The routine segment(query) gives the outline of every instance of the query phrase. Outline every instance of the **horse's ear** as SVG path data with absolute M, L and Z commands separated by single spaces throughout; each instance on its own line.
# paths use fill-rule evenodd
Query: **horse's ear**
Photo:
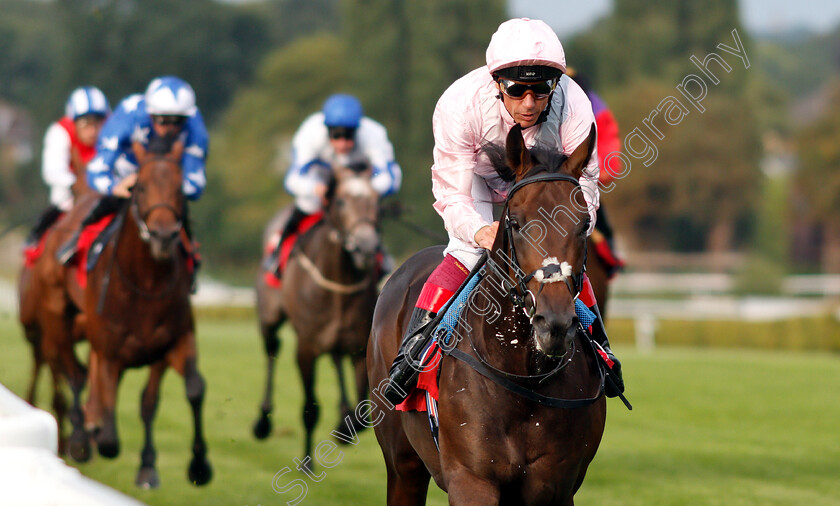
M 172 144 L 171 150 L 166 156 L 177 163 L 180 163 L 183 155 L 184 149 L 184 142 L 179 140 Z
M 593 122 L 588 137 L 577 147 L 563 164 L 563 170 L 577 179 L 581 177 L 585 168 L 589 163 L 596 141 L 596 128 Z
M 138 141 L 134 141 L 132 144 L 132 148 L 136 159 L 138 163 L 138 167 L 143 164 L 148 155 L 146 150 L 144 146 Z
M 516 180 L 522 179 L 534 165 L 533 160 L 523 138 L 521 126 L 517 123 L 511 129 L 506 138 L 506 159 L 507 165 L 516 173 Z

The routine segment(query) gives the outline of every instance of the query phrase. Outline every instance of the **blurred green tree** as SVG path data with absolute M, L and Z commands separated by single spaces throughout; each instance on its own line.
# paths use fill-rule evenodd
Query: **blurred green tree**
M 241 90 L 214 131 L 208 178 L 211 189 L 196 208 L 196 219 L 208 257 L 217 269 L 237 276 L 237 266 L 247 266 L 250 273 L 256 268 L 262 229 L 275 211 L 292 200 L 282 188 L 282 178 L 290 160 L 288 154 L 291 135 L 308 115 L 320 109 L 327 96 L 341 91 L 359 96 L 367 115 L 386 125 L 405 177 L 398 200 L 407 211 L 403 219 L 443 234 L 442 223 L 432 209 L 430 174 L 432 145 L 431 118 L 436 101 L 445 88 L 460 76 L 484 63 L 484 51 L 492 33 L 504 17 L 504 2 L 497 0 L 477 0 L 412 2 L 376 0 L 344 0 L 340 2 L 341 28 L 335 33 L 308 36 L 268 55 L 262 62 L 251 85 Z M 390 248 L 401 257 L 433 242 L 414 229 L 386 221 L 384 236 Z
M 750 74 L 738 57 L 716 48 L 719 43 L 736 48 L 731 31 L 736 29 L 748 57 L 751 43 L 739 24 L 735 0 L 714 0 L 709 2 L 616 0 L 614 13 L 568 44 L 567 62 L 591 76 L 598 92 L 607 99 L 618 118 L 624 137 L 638 128 L 658 150 L 654 163 L 647 168 L 642 162 L 649 157 L 632 158 L 631 172 L 617 182 L 614 190 L 601 196 L 607 207 L 611 206 L 619 232 L 634 249 L 673 249 L 681 251 L 708 251 L 720 255 L 744 244 L 745 228 L 755 210 L 760 184 L 758 160 L 761 154 L 759 130 L 749 93 Z M 677 89 L 683 79 L 693 73 L 705 82 L 707 94 L 702 102 L 703 112 L 693 107 Z M 693 55 L 701 61 L 712 51 L 720 55 L 732 69 L 728 72 L 712 62 L 709 67 L 719 80 L 717 86 L 689 59 Z M 666 97 L 673 97 L 685 106 L 684 116 L 671 127 L 663 120 L 664 112 L 655 110 Z M 649 127 L 652 122 L 658 133 Z
M 346 72 L 344 43 L 335 36 L 324 34 L 303 38 L 268 55 L 259 66 L 253 84 L 240 90 L 211 136 L 212 153 L 208 160 L 208 190 L 200 203 L 195 206 L 195 219 L 199 236 L 206 246 L 205 255 L 216 270 L 240 277 L 245 272 L 255 272 L 256 262 L 260 255 L 262 230 L 272 215 L 291 200 L 282 187 L 283 173 L 290 162 L 289 145 L 292 135 L 304 118 L 319 109 L 327 96 L 337 91 L 336 83 L 344 81 Z
M 840 80 L 834 80 L 829 86 L 829 98 L 824 108 L 824 113 L 821 117 L 801 131 L 797 137 L 800 166 L 795 179 L 807 196 L 810 217 L 820 224 L 822 231 L 822 272 L 840 273 L 840 142 L 840 117 L 837 113 L 840 108 Z

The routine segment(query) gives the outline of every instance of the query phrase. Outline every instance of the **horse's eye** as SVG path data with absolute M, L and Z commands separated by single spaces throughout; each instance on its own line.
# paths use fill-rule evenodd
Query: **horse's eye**
M 335 202 L 335 203 L 338 208 L 342 208 L 346 205 L 346 201 L 343 199 L 337 199 Z
M 517 231 L 520 229 L 520 225 L 518 221 L 514 218 L 509 218 L 510 225 L 513 230 Z

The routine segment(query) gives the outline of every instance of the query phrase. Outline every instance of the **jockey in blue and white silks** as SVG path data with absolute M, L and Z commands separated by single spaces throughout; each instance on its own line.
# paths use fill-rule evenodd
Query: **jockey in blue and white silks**
M 145 94 L 135 94 L 123 99 L 103 127 L 98 140 L 96 155 L 87 168 L 88 183 L 95 190 L 106 195 L 112 195 L 120 182 L 137 171 L 138 166 L 133 147 L 135 141 L 145 148 L 156 136 L 173 135 L 184 144 L 184 153 L 181 162 L 184 180 L 183 191 L 188 199 L 195 200 L 200 197 L 206 185 L 205 164 L 208 146 L 208 134 L 201 114 L 195 104 L 195 95 L 190 85 L 177 77 L 165 76 L 152 81 Z M 169 124 L 178 128 L 165 130 Z
M 323 191 L 330 178 L 330 167 L 334 164 L 349 166 L 357 164 L 370 164 L 373 170 L 371 180 L 373 188 L 383 197 L 393 194 L 399 190 L 402 178 L 401 170 L 394 158 L 394 150 L 384 126 L 374 120 L 363 115 L 361 104 L 354 96 L 335 94 L 328 98 L 321 111 L 315 113 L 306 118 L 295 134 L 292 141 L 292 163 L 286 175 L 284 183 L 286 190 L 296 198 L 295 203 L 300 210 L 308 214 L 320 211 L 322 204 Z
M 292 163 L 286 174 L 284 185 L 287 191 L 295 197 L 295 204 L 292 212 L 282 230 L 272 253 L 264 265 L 264 270 L 275 273 L 278 280 L 281 275 L 280 249 L 282 244 L 294 235 L 305 218 L 322 211 L 333 165 L 349 167 L 360 165 L 372 167 L 371 183 L 374 190 L 382 197 L 396 193 L 400 188 L 402 177 L 401 169 L 395 160 L 393 147 L 383 125 L 364 115 L 361 103 L 356 97 L 345 94 L 333 94 L 326 100 L 321 111 L 314 113 L 304 120 L 292 139 Z M 383 272 L 389 268 L 383 265 Z
M 77 241 L 82 229 L 117 211 L 126 199 L 131 197 L 131 189 L 137 181 L 138 161 L 134 150 L 136 143 L 138 149 L 156 152 L 167 152 L 176 141 L 184 144 L 181 162 L 183 177 L 183 193 L 188 200 L 196 200 L 201 196 L 206 185 L 205 164 L 208 147 L 208 134 L 202 117 L 197 107 L 195 94 L 190 85 L 181 79 L 173 76 L 162 76 L 152 80 L 144 94 L 133 94 L 123 100 L 102 127 L 97 143 L 96 154 L 87 166 L 87 182 L 91 188 L 104 195 L 90 211 L 74 234 L 57 252 L 58 259 L 63 263 L 68 262 L 76 252 Z M 155 149 L 149 149 L 152 143 Z

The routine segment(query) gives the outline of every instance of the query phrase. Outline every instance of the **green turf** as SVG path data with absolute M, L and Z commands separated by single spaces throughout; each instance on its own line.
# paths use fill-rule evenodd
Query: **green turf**
M 671 347 L 644 356 L 625 345 L 618 348 L 635 411 L 627 412 L 618 401 L 611 400 L 605 437 L 577 499 L 578 504 L 667 505 L 840 505 L 840 402 L 840 361 L 837 356 L 823 352 L 716 350 Z M 294 498 L 294 493 L 279 494 L 272 489 L 273 476 L 301 456 L 300 384 L 293 359 L 295 342 L 286 336 L 276 384 L 274 434 L 262 443 L 250 435 L 264 383 L 264 361 L 254 318 L 229 312 L 223 320 L 202 312 L 199 319 L 200 368 L 208 384 L 205 407 L 206 431 L 214 477 L 210 485 L 199 489 L 187 483 L 186 472 L 192 435 L 190 416 L 181 378 L 168 372 L 155 427 L 161 488 L 152 492 L 134 488 L 142 437 L 138 403 L 146 372 L 130 371 L 124 378 L 120 391 L 118 421 L 123 453 L 112 462 L 97 456 L 89 463 L 76 466 L 85 474 L 150 504 L 284 504 Z M 294 471 L 277 478 L 278 489 L 300 477 L 309 485 L 304 504 L 384 504 L 385 468 L 372 431 L 362 435 L 358 446 L 341 446 L 341 462 L 332 468 L 315 468 L 321 480 L 316 482 Z M 19 395 L 24 392 L 30 368 L 29 352 L 13 315 L 1 314 L 0 319 L 0 381 Z M 323 407 L 315 441 L 327 440 L 337 421 L 335 375 L 328 360 L 319 362 L 318 391 Z M 446 496 L 433 485 L 428 504 L 446 505 Z M 49 406 L 46 373 L 39 390 L 41 406 Z M 697 324 L 684 323 L 687 334 Z

